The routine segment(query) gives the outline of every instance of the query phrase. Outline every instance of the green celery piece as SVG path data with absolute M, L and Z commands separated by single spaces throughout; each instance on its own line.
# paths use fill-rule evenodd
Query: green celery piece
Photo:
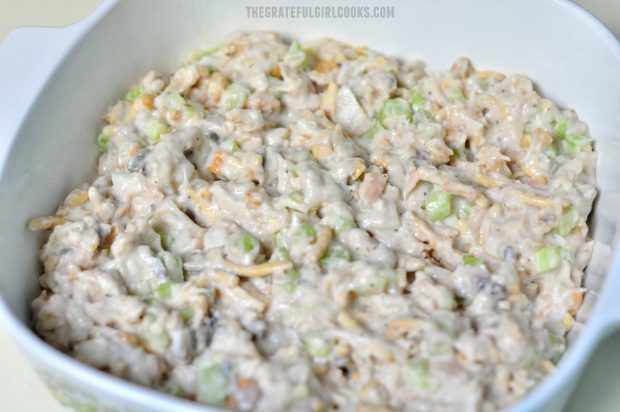
M 303 337 L 302 341 L 304 346 L 311 356 L 316 357 L 324 357 L 330 354 L 331 346 L 329 343 L 321 334 L 317 333 L 308 333 Z
M 450 102 L 453 104 L 461 103 L 465 101 L 465 98 L 462 91 L 458 86 L 454 86 L 451 90 L 450 95 Z
M 563 213 L 560 219 L 559 225 L 555 228 L 555 232 L 560 235 L 564 236 L 568 235 L 571 231 L 576 225 L 578 221 L 579 217 L 579 213 L 573 206 L 569 206 L 571 207 L 566 208 Z
M 172 290 L 171 290 L 173 282 L 167 281 L 165 281 L 158 286 L 156 287 L 155 292 L 157 297 L 161 299 L 169 299 L 172 295 Z
M 327 267 L 334 265 L 340 264 L 344 262 L 349 262 L 351 259 L 350 253 L 347 249 L 340 245 L 332 243 L 327 249 L 322 257 L 320 262 L 322 266 Z
M 190 322 L 194 315 L 193 310 L 191 307 L 186 307 L 180 310 L 181 319 L 182 317 L 184 324 L 188 324 Z
M 170 132 L 168 126 L 158 120 L 152 120 L 147 123 L 145 130 L 145 134 L 148 141 L 152 144 L 157 143 L 161 139 L 161 135 L 165 133 Z
M 536 251 L 534 257 L 534 265 L 536 273 L 544 273 L 555 269 L 559 267 L 561 263 L 560 248 L 557 246 L 544 246 Z
M 298 41 L 293 41 L 287 53 L 284 57 L 284 62 L 291 66 L 305 68 L 308 64 L 307 54 L 301 45 Z
M 144 86 L 140 84 L 140 85 L 135 86 L 126 94 L 125 99 L 129 101 L 133 101 L 139 97 L 144 91 Z
M 378 121 L 374 120 L 371 125 L 364 133 L 360 135 L 360 138 L 370 140 L 374 139 L 375 135 L 382 129 L 381 125 Z
M 249 95 L 249 90 L 244 86 L 238 83 L 231 83 L 227 88 L 222 95 L 222 100 L 223 106 L 226 111 L 236 108 L 242 108 L 245 104 Z
M 222 406 L 227 397 L 229 381 L 228 377 L 221 365 L 217 364 L 203 369 L 197 375 L 197 400 L 208 405 Z
M 105 152 L 108 148 L 109 147 L 110 139 L 108 136 L 101 134 L 103 135 L 98 136 L 97 140 L 97 144 L 98 148 L 101 152 Z
M 418 89 L 412 89 L 410 92 L 410 103 L 414 111 L 423 109 L 424 106 L 426 102 L 426 100 Z
M 199 60 L 205 57 L 210 56 L 216 53 L 223 48 L 221 44 L 217 44 L 215 45 L 211 45 L 206 47 L 197 54 L 196 59 Z
M 562 119 L 554 121 L 554 125 L 552 134 L 555 138 L 559 139 L 563 139 L 566 137 L 566 133 L 568 128 L 568 123 L 567 119 L 563 118 Z
M 592 140 L 584 135 L 579 134 L 575 135 L 571 135 L 566 137 L 562 142 L 564 150 L 570 157 L 575 157 L 578 153 L 583 151 L 591 147 Z
M 294 269 L 293 269 L 286 272 L 286 279 L 283 286 L 284 290 L 289 294 L 293 292 L 299 283 L 300 275 L 298 271 Z
M 353 228 L 353 223 L 351 220 L 340 217 L 337 217 L 334 221 L 332 227 L 336 233 L 342 233 L 347 231 Z
M 229 139 L 228 141 L 224 142 L 224 146 L 227 151 L 234 154 L 235 153 L 240 150 L 240 147 L 238 143 L 233 139 Z
M 301 204 L 303 204 L 303 194 L 300 192 L 302 191 L 294 191 L 289 194 L 289 199 L 296 203 Z
M 396 125 L 404 120 L 405 122 L 410 123 L 412 120 L 412 112 L 411 107 L 408 102 L 401 98 L 393 98 L 385 100 L 375 118 L 385 127 L 391 127 Z
M 287 171 L 294 177 L 298 177 L 298 170 L 295 166 L 291 165 L 290 164 L 287 168 Z
M 469 255 L 464 255 L 463 257 L 463 261 L 465 265 L 470 266 L 476 266 L 480 265 L 481 262 L 480 259 L 476 258 L 475 256 Z
M 245 254 L 246 253 L 256 252 L 260 247 L 260 243 L 255 237 L 248 233 L 244 233 L 238 240 L 238 244 Z
M 184 281 L 184 275 L 182 263 L 182 260 L 179 256 L 167 251 L 164 251 L 159 254 L 171 280 L 175 282 L 180 282 Z
M 174 243 L 175 243 L 175 241 L 174 237 L 164 231 L 163 229 L 159 228 L 154 228 L 155 232 L 160 236 L 162 248 L 169 251 Z
M 428 216 L 429 220 L 433 222 L 441 220 L 449 216 L 452 212 L 452 198 L 451 194 L 438 190 L 428 195 L 425 202 L 425 206 Z
M 316 237 L 316 231 L 313 227 L 308 224 L 304 222 L 304 223 L 300 224 L 296 230 L 295 229 L 294 235 L 298 237 L 308 237 L 315 241 Z
M 428 376 L 430 368 L 429 362 L 426 358 L 421 358 L 407 363 L 403 371 L 403 377 L 405 381 L 410 387 L 426 392 L 430 389 L 430 384 Z

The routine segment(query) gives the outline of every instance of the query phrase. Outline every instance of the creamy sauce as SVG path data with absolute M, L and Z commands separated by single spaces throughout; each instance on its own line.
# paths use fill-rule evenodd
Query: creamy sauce
M 71 192 L 54 216 L 31 220 L 31 229 L 53 229 L 39 255 L 44 265 L 41 295 L 33 302 L 35 329 L 47 342 L 86 363 L 129 380 L 202 403 L 239 410 L 274 411 L 491 411 L 515 403 L 551 372 L 565 349 L 565 336 L 581 303 L 583 270 L 591 255 L 586 223 L 595 195 L 595 155 L 586 125 L 574 113 L 540 97 L 527 77 L 475 71 L 467 59 L 459 58 L 449 71 L 428 73 L 421 61 L 403 61 L 331 40 L 289 44 L 272 33 L 244 33 L 217 47 L 192 56 L 188 63 L 170 75 L 151 72 L 104 116 L 107 123 L 97 141 L 102 152 L 95 181 Z

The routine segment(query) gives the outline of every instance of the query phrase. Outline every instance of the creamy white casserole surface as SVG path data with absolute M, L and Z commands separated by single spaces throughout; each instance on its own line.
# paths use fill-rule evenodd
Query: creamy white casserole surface
M 206 404 L 240 410 L 273 411 L 491 411 L 516 402 L 551 372 L 565 349 L 565 336 L 583 299 L 582 272 L 592 253 L 586 223 L 595 195 L 595 155 L 586 125 L 574 113 L 540 97 L 526 77 L 476 70 L 462 57 L 447 72 L 427 72 L 422 61 L 403 61 L 328 39 L 301 44 L 282 40 L 277 34 L 252 32 L 237 35 L 222 45 L 194 54 L 185 65 L 171 75 L 151 72 L 104 116 L 107 123 L 97 141 L 102 152 L 95 181 L 71 192 L 54 216 L 31 220 L 31 229 L 52 229 L 39 255 L 44 265 L 41 294 L 33 303 L 35 329 L 47 342 L 86 363 L 129 380 Z

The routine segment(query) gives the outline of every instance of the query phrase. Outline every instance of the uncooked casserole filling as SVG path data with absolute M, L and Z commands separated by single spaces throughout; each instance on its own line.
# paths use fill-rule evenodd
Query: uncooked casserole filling
M 39 280 L 43 290 L 33 303 L 35 329 L 47 342 L 83 362 L 123 378 L 200 403 L 243 411 L 493 411 L 516 402 L 552 371 L 566 348 L 566 335 L 581 304 L 583 272 L 592 252 L 586 222 L 595 194 L 595 155 L 587 126 L 570 110 L 561 110 L 534 90 L 532 82 L 523 76 L 474 70 L 469 60 L 460 57 L 448 71 L 429 72 L 419 60 L 402 60 L 328 39 L 303 43 L 286 41 L 274 33 L 254 32 L 235 35 L 228 42 L 194 53 L 180 69 L 170 74 L 150 72 L 103 117 L 107 123 L 97 141 L 100 151 L 97 178 L 70 193 L 54 215 L 29 221 L 31 230 L 52 230 L 39 255 L 45 269 Z

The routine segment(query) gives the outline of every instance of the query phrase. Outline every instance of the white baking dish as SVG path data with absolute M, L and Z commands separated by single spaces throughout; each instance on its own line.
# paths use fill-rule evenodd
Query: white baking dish
M 90 405 L 102 410 L 179 411 L 206 410 L 198 405 L 167 396 L 121 380 L 77 362 L 44 343 L 29 328 L 29 304 L 37 292 L 38 267 L 36 253 L 42 238 L 25 230 L 25 222 L 32 217 L 51 213 L 69 190 L 93 176 L 96 156 L 95 137 L 100 126 L 99 115 L 150 67 L 165 70 L 175 67 L 185 52 L 210 40 L 218 40 L 231 31 L 260 29 L 277 30 L 301 39 L 329 36 L 399 56 L 423 58 L 433 68 L 447 68 L 458 55 L 470 56 L 477 67 L 524 73 L 541 86 L 542 93 L 566 107 L 574 108 L 591 128 L 599 152 L 598 177 L 600 193 L 592 219 L 593 235 L 598 244 L 587 277 L 588 294 L 578 319 L 587 323 L 574 329 L 576 338 L 555 372 L 511 411 L 560 411 L 594 347 L 610 331 L 620 324 L 620 259 L 611 259 L 619 254 L 616 239 L 619 226 L 620 186 L 620 44 L 604 27 L 584 11 L 566 1 L 545 0 L 394 1 L 394 20 L 247 19 L 246 6 L 257 6 L 260 2 L 177 0 L 109 0 L 84 22 L 61 29 L 24 28 L 13 32 L 0 48 L 0 171 L 0 294 L 0 319 L 48 385 L 64 403 L 76 409 Z M 291 1 L 271 0 L 268 4 L 292 6 Z M 327 5 L 332 3 L 316 0 L 312 5 Z M 356 3 L 340 0 L 338 6 Z

